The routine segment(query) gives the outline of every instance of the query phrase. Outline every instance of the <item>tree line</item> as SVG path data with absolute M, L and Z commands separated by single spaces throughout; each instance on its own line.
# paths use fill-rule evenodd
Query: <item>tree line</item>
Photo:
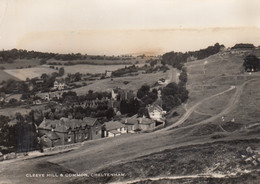
M 171 52 L 165 53 L 162 57 L 162 64 L 167 64 L 172 66 L 175 68 L 181 69 L 183 67 L 184 63 L 186 63 L 188 59 L 192 57 L 198 59 L 203 59 L 215 54 L 219 52 L 224 45 L 219 45 L 221 44 L 217 43 L 213 46 L 210 46 L 205 49 L 203 49 L 196 51 L 191 51 L 183 53 L 181 52 Z

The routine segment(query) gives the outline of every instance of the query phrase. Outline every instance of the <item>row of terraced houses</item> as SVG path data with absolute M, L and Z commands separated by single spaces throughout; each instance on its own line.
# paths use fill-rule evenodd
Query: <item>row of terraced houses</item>
M 152 130 L 165 122 L 163 117 L 165 113 L 161 107 L 157 105 L 148 107 L 149 113 L 150 118 L 133 116 L 133 117 L 123 119 L 120 121 L 112 121 L 106 122 L 102 124 L 97 118 L 86 117 L 82 120 L 69 118 L 62 118 L 59 120 L 54 120 L 44 119 L 41 124 L 37 128 L 38 140 L 43 148 L 53 147 L 57 146 L 71 144 L 91 140 L 108 137 L 113 137 L 128 133 L 134 133 L 138 131 L 147 131 Z

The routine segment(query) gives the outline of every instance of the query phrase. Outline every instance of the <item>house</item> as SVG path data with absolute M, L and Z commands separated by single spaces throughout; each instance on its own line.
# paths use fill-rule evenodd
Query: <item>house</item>
M 65 84 L 64 80 L 60 79 L 59 81 L 58 79 L 54 81 L 53 88 L 55 90 L 64 90 L 65 88 Z
M 125 125 L 118 121 L 109 121 L 104 124 L 104 129 L 105 133 L 104 134 L 105 137 L 112 137 L 119 136 L 119 135 L 127 133 L 127 129 L 126 125 Z
M 132 118 L 128 119 L 125 119 L 124 124 L 126 125 L 128 132 L 133 133 L 137 130 L 139 129 L 139 125 L 138 127 L 139 122 L 137 118 Z
M 255 48 L 256 47 L 252 44 L 247 44 L 239 43 L 241 44 L 237 44 L 231 48 L 231 53 L 234 54 L 238 54 L 242 55 L 247 53 L 251 53 Z
M 105 78 L 110 78 L 112 74 L 112 71 L 106 70 L 105 73 Z
M 91 118 L 89 119 L 85 118 L 85 120 L 81 120 L 68 118 L 62 118 L 59 120 L 50 120 L 44 119 L 40 125 L 37 128 L 38 139 L 43 148 L 52 147 L 63 145 L 71 144 L 85 141 L 86 140 L 90 140 L 96 138 L 101 138 L 101 125 L 98 126 L 99 121 L 98 123 L 97 119 Z M 95 135 L 93 135 L 93 128 L 95 131 Z
M 63 92 L 49 92 L 48 95 L 47 93 L 43 99 L 49 101 L 56 99 L 61 99 L 63 94 Z
M 144 117 L 136 118 L 138 117 L 132 117 L 134 118 L 125 119 L 124 124 L 126 125 L 127 129 L 128 132 L 132 132 L 132 133 L 139 130 L 140 131 L 149 130 L 153 130 L 156 126 L 156 122 L 154 120 Z
M 44 147 L 51 147 L 70 144 L 74 143 L 81 142 L 88 139 L 89 131 L 89 129 L 85 122 L 81 120 L 70 119 L 66 118 L 62 118 L 59 120 L 50 120 L 44 119 L 42 123 L 37 127 L 37 131 L 40 144 Z
M 148 113 L 150 118 L 155 121 L 162 122 L 164 121 L 164 117 L 162 117 L 166 114 L 166 110 L 165 112 L 159 105 L 150 105 L 146 108 L 148 109 Z
M 157 123 L 153 120 L 148 118 L 143 117 L 138 119 L 139 121 L 138 128 L 141 130 L 153 130 L 155 128 L 156 124 Z
M 86 117 L 82 120 L 88 125 L 89 129 L 89 139 L 93 140 L 94 139 L 101 138 L 102 136 L 101 137 L 102 133 L 102 126 L 98 119 L 96 118 Z

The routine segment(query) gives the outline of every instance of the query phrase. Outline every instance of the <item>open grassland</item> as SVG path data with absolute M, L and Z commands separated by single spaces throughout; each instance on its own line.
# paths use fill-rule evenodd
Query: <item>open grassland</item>
M 187 105 L 192 105 L 193 103 L 213 94 L 215 94 L 223 89 L 227 89 L 231 86 L 241 85 L 244 82 L 253 78 L 257 78 L 259 75 L 259 73 L 254 73 L 250 75 L 246 72 L 244 72 L 242 66 L 243 62 L 243 58 L 244 57 L 230 54 L 223 55 L 221 54 L 216 54 L 204 59 L 184 64 L 187 68 L 188 76 L 188 82 L 187 87 L 189 91 L 190 98 L 189 100 L 190 104 Z
M 138 58 L 138 59 L 125 60 L 121 59 L 117 60 L 98 59 L 93 59 L 77 60 L 67 61 L 52 59 L 47 60 L 47 64 L 52 63 L 57 63 L 64 64 L 69 62 L 75 64 L 82 64 L 82 63 L 86 64 L 103 65 L 109 65 L 126 64 L 136 64 L 136 62 L 140 63 L 144 63 L 148 58 L 147 59 L 143 58 L 145 59 Z
M 240 100 L 237 104 L 236 108 L 230 113 L 226 115 L 226 120 L 230 120 L 234 118 L 236 122 L 243 124 L 248 124 L 248 123 L 252 124 L 259 123 L 260 125 L 260 109 L 259 111 L 260 103 L 260 92 L 259 94 L 260 88 L 260 76 L 259 79 L 247 84 L 244 88 Z
M 44 107 L 44 105 L 40 105 L 34 106 L 33 105 L 29 106 L 25 107 L 27 106 L 11 107 L 10 107 L 2 109 L 0 107 L 0 115 L 11 116 L 9 117 L 14 117 L 16 113 L 21 113 L 23 115 L 30 114 L 28 113 L 32 110 L 42 110 L 46 109 Z
M 17 59 L 12 63 L 8 63 L 0 64 L 0 68 L 1 66 L 4 67 L 6 69 L 15 69 L 19 68 L 23 67 L 21 68 L 26 68 L 30 66 L 31 67 L 36 67 L 40 65 L 40 59 Z
M 3 70 L 0 70 L 0 82 L 5 81 L 7 81 L 9 79 L 20 80 L 14 76 L 9 74 Z
M 166 72 L 161 72 L 145 74 L 140 74 L 136 76 L 129 76 L 125 77 L 113 78 L 113 80 L 109 79 L 100 80 L 96 81 L 91 84 L 84 87 L 78 88 L 73 90 L 77 92 L 78 95 L 86 94 L 89 90 L 100 91 L 110 91 L 114 88 L 119 87 L 123 89 L 137 91 L 142 85 L 147 84 L 151 86 L 152 85 L 160 79 L 163 78 L 167 78 L 169 75 L 170 70 Z M 125 82 L 129 82 L 127 84 L 123 83 Z
M 13 69 L 3 70 L 7 73 L 21 80 L 26 80 L 26 78 L 30 78 L 29 79 L 36 77 L 40 77 L 43 73 L 50 74 L 54 72 L 56 72 L 58 71 L 47 67 L 43 67 L 43 66 L 41 67 L 30 68 L 18 69 Z
M 199 112 L 203 112 L 202 113 L 215 115 L 221 112 L 226 105 L 228 104 L 229 100 L 234 93 L 233 89 L 232 91 L 230 91 L 221 95 L 215 97 L 207 101 L 201 105 L 197 108 L 195 109 Z
M 59 68 L 64 67 L 65 71 L 65 74 L 74 74 L 78 72 L 84 74 L 88 73 L 92 74 L 101 73 L 105 73 L 106 70 L 111 71 L 115 71 L 115 70 L 129 66 L 132 66 L 130 65 L 121 64 L 119 65 L 100 65 L 82 64 L 77 64 L 79 65 L 64 66 L 58 65 L 54 65 L 55 69 L 57 67 Z M 135 66 L 143 66 L 143 64 L 139 64 Z M 43 66 L 48 66 L 46 65 L 45 65 Z

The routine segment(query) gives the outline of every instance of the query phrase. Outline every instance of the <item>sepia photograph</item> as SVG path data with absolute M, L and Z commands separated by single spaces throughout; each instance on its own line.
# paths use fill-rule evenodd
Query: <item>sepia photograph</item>
M 235 184 L 260 184 L 260 178 L 260 1 L 256 0 L 0 0 L 0 184 Z

